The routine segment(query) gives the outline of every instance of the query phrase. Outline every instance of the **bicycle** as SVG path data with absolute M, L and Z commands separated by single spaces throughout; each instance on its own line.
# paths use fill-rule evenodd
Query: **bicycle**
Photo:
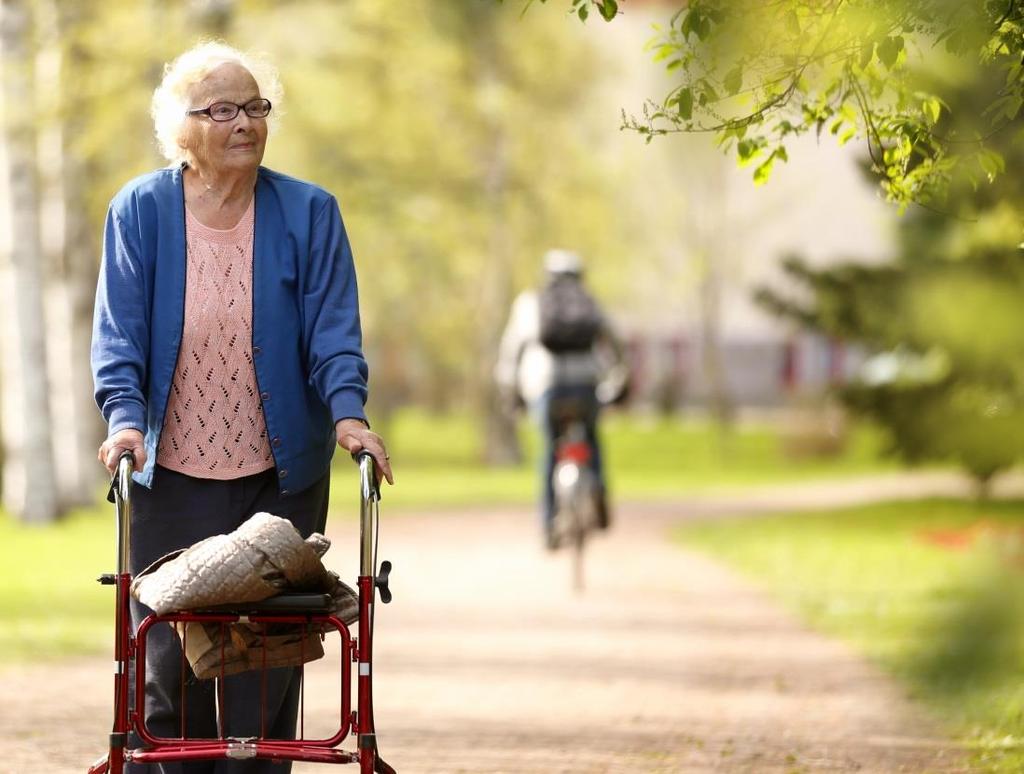
M 550 408 L 558 430 L 555 441 L 555 464 L 552 475 L 555 505 L 553 527 L 554 542 L 557 547 L 568 546 L 572 549 L 572 580 L 574 591 L 581 592 L 584 587 L 584 550 L 588 535 L 602 524 L 600 510 L 603 491 L 593 465 L 594 451 L 588 439 L 584 418 L 588 407 L 580 400 L 570 399 L 554 402 Z

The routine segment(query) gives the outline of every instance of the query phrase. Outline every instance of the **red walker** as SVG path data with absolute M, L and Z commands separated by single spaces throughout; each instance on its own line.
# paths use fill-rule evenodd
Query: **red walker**
M 128 571 L 133 459 L 130 453 L 122 454 L 111 487 L 111 499 L 116 507 L 118 543 L 117 574 L 101 576 L 100 583 L 116 586 L 114 716 L 109 752 L 89 768 L 89 774 L 122 774 L 126 762 L 149 763 L 256 758 L 340 764 L 359 763 L 361 774 L 394 774 L 394 770 L 379 757 L 374 729 L 371 674 L 374 598 L 378 589 L 383 603 L 392 600 L 388 585 L 391 562 L 383 561 L 379 575 L 376 571 L 376 531 L 379 525 L 379 489 L 371 454 L 362 451 L 357 457 L 360 470 L 360 527 L 361 557 L 358 584 L 359 605 L 358 634 L 354 638 L 346 625 L 328 611 L 326 594 L 283 594 L 265 601 L 208 612 L 182 612 L 161 616 L 149 615 L 133 635 L 129 610 L 129 590 L 133 575 Z M 153 625 L 198 621 L 226 625 L 236 622 L 314 627 L 323 632 L 337 631 L 341 641 L 339 726 L 329 738 L 304 739 L 304 684 L 300 696 L 299 732 L 296 739 L 245 738 L 225 737 L 221 728 L 217 738 L 187 738 L 183 716 L 180 738 L 157 737 L 150 732 L 138 707 L 144 707 L 146 636 Z M 356 749 L 349 752 L 338 747 L 350 732 L 356 734 Z M 352 663 L 358 664 L 355 711 L 352 707 Z M 142 739 L 141 747 L 129 748 L 130 731 Z M 223 707 L 223 679 L 217 690 L 219 716 Z M 130 685 L 129 666 L 135 663 L 135 686 Z M 129 692 L 134 690 L 134 707 L 129 710 Z

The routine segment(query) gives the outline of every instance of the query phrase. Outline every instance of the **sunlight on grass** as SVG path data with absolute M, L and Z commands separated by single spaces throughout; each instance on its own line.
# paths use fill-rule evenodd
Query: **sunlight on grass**
M 877 430 L 866 426 L 855 426 L 841 455 L 793 459 L 782 453 L 778 428 L 766 423 L 741 424 L 724 438 L 705 420 L 644 417 L 609 412 L 601 423 L 600 430 L 611 489 L 615 498 L 637 501 L 669 500 L 692 493 L 737 486 L 844 476 L 897 469 L 895 462 L 880 459 L 881 438 Z M 400 413 L 385 431 L 396 475 L 396 487 L 384 489 L 386 508 L 430 508 L 533 503 L 537 495 L 539 436 L 533 425 L 523 418 L 517 434 L 523 446 L 525 462 L 512 468 L 483 466 L 478 429 L 469 415 L 434 417 L 413 409 Z M 332 486 L 335 494 L 356 487 L 352 465 L 338 457 Z
M 104 502 L 92 510 L 79 512 L 49 528 L 24 528 L 0 514 L 0 562 L 6 576 L 0 590 L 0 660 L 45 659 L 86 652 L 101 652 L 111 647 L 113 591 L 94 582 L 96 575 L 114 570 L 115 539 L 112 507 Z M 724 446 L 707 422 L 639 419 L 610 412 L 602 426 L 613 497 L 634 500 L 668 500 L 711 488 L 879 471 L 892 465 L 877 461 L 878 437 L 868 429 L 856 430 L 844 455 L 821 460 L 790 461 L 780 451 L 776 430 L 764 424 L 739 427 Z M 400 413 L 385 431 L 395 466 L 396 486 L 384 488 L 382 508 L 386 517 L 412 509 L 454 510 L 503 505 L 532 505 L 536 499 L 538 436 L 526 419 L 518 430 L 528 459 L 521 465 L 494 469 L 481 464 L 477 428 L 469 415 L 437 417 L 413 410 Z M 338 455 L 333 469 L 331 519 L 356 518 L 358 511 L 357 468 L 343 455 Z
M 0 516 L 0 562 L 4 569 L 3 582 L 0 586 L 0 654 L 3 660 L 45 659 L 112 648 L 114 599 L 112 587 L 101 586 L 94 580 L 101 574 L 115 571 L 116 551 L 113 509 L 98 509 L 73 513 L 60 523 L 49 527 L 26 527 L 14 523 L 5 516 Z
M 880 505 L 829 512 L 691 525 L 676 529 L 677 539 L 721 558 L 757 580 L 815 628 L 844 639 L 903 681 L 911 695 L 930 704 L 978 749 L 977 760 L 983 770 L 1003 773 L 1024 771 L 1024 577 L 1024 502 L 982 504 L 952 501 L 925 501 L 914 503 Z

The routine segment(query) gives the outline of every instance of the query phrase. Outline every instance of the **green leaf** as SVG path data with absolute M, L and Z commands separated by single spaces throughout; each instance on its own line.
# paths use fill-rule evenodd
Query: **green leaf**
M 700 23 L 697 27 L 696 30 L 698 37 L 702 42 L 710 36 L 712 23 L 710 17 L 705 15 L 701 17 Z
M 747 166 L 761 155 L 762 147 L 762 143 L 754 139 L 747 139 L 737 142 L 738 163 L 741 168 Z
M 578 16 L 580 20 L 585 22 L 588 17 L 589 13 L 589 7 L 586 5 L 580 5 L 577 12 Z
M 678 53 L 676 46 L 669 44 L 663 44 L 656 47 L 655 54 L 653 58 L 653 62 L 660 62 Z
M 896 62 L 904 45 L 904 39 L 900 36 L 890 36 L 883 39 L 878 45 L 877 50 L 879 58 L 886 68 L 891 69 Z
M 753 175 L 753 181 L 756 186 L 760 186 L 767 182 L 770 176 L 775 157 L 774 153 L 762 163 L 755 168 Z
M 791 10 L 786 14 L 785 21 L 786 27 L 789 32 L 795 36 L 799 36 L 801 33 L 801 29 L 799 19 L 795 11 Z
M 691 88 L 688 87 L 681 90 L 675 99 L 679 116 L 683 120 L 688 120 L 692 117 L 693 97 L 693 93 Z
M 1019 106 L 1014 107 L 1014 101 L 1020 99 L 1019 95 L 1009 94 L 992 101 L 981 113 L 986 116 L 991 115 L 994 117 L 1011 114 L 1016 115 L 1016 110 L 1019 110 Z
M 1007 67 L 1007 72 L 1005 85 L 1009 87 L 1010 86 L 1021 77 L 1022 70 L 1024 68 L 1020 62 L 1012 62 Z
M 616 0 L 603 0 L 599 6 L 601 14 L 605 21 L 610 21 L 614 19 L 618 12 L 618 6 Z
M 742 66 L 738 65 L 725 76 L 723 84 L 725 89 L 729 95 L 734 95 L 739 91 L 742 86 L 743 72 Z
M 851 126 L 838 137 L 838 144 L 841 146 L 845 145 L 846 143 L 856 135 L 856 127 Z
M 1024 103 L 1024 98 L 1019 94 L 1011 94 L 1003 111 L 1003 115 L 1010 120 L 1014 120 Z
M 860 68 L 863 69 L 869 65 L 874 55 L 875 49 L 875 44 L 872 42 L 867 42 L 862 48 L 859 63 Z
M 683 16 L 680 26 L 680 33 L 684 39 L 688 40 L 691 33 L 695 32 L 694 26 L 696 21 L 699 20 L 699 10 L 696 9 L 692 9 Z
M 930 125 L 935 125 L 939 119 L 941 111 L 941 104 L 939 100 L 933 97 L 926 99 L 922 102 L 922 111 L 926 119 Z
M 1005 159 L 1001 154 L 989 148 L 986 148 L 979 151 L 977 155 L 979 164 L 988 178 L 990 183 L 1000 174 L 1005 171 Z

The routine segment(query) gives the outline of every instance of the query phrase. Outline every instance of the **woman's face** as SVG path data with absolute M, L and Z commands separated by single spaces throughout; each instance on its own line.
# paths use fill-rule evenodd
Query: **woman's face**
M 190 115 L 186 120 L 186 128 L 181 141 L 182 147 L 190 153 L 192 164 L 202 171 L 215 174 L 255 169 L 262 162 L 267 136 L 266 119 L 249 117 L 244 110 L 240 110 L 233 120 L 219 122 L 204 114 Z M 190 107 L 202 109 L 218 102 L 227 102 L 243 105 L 261 96 L 256 81 L 248 70 L 236 63 L 226 63 L 217 67 L 190 89 Z

